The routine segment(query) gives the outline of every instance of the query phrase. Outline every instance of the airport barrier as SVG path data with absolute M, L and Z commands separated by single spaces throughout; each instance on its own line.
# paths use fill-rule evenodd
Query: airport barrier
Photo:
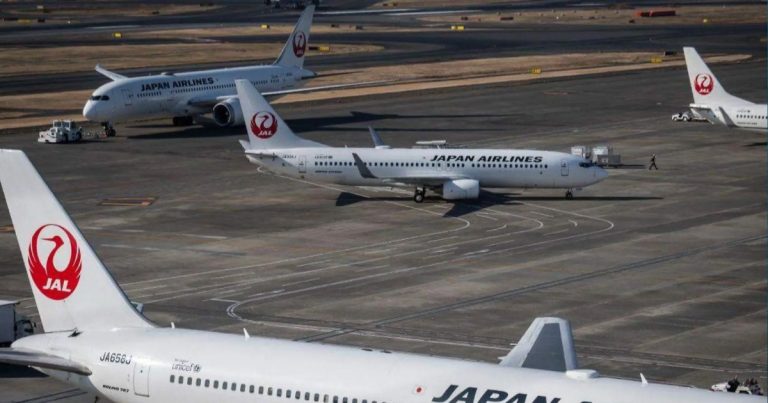
M 663 58 L 659 56 L 652 56 L 650 60 L 650 62 L 655 64 L 659 64 L 663 62 Z
M 121 32 L 113 32 L 113 38 L 118 39 L 122 39 L 123 35 Z
M 383 2 L 382 7 L 397 7 L 398 5 L 398 3 L 396 2 L 393 2 L 389 3 L 384 3 Z
M 24 18 L 20 18 L 16 21 L 19 23 L 27 24 L 32 23 L 32 19 Z
M 537 75 L 542 73 L 542 69 L 539 67 L 534 67 L 529 70 L 530 74 L 534 74 Z
M 465 26 L 463 25 L 451 25 L 451 30 L 454 31 L 463 31 L 465 30 Z
M 260 27 L 262 29 L 270 29 L 270 25 L 268 24 L 261 24 Z

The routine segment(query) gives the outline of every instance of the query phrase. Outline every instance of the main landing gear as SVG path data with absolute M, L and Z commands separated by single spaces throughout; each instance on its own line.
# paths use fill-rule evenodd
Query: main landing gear
M 176 126 L 189 126 L 194 124 L 194 117 L 190 116 L 183 116 L 179 117 L 173 117 L 173 125 Z
M 572 190 L 570 189 L 566 191 L 565 196 L 566 199 L 569 200 L 573 199 L 574 196 Z
M 105 136 L 109 137 L 113 137 L 116 136 L 116 131 L 110 122 L 102 122 L 101 124 L 103 128 L 103 132 Z
M 414 201 L 417 203 L 422 203 L 424 200 L 425 196 L 426 188 L 420 188 L 416 187 L 415 189 L 414 196 Z

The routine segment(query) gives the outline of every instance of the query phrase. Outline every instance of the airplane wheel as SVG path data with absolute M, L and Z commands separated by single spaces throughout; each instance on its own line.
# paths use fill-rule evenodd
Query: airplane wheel
M 424 200 L 425 196 L 425 192 L 417 189 L 414 195 L 414 201 L 417 203 L 422 203 Z
M 570 200 L 574 198 L 572 191 L 568 190 L 565 195 L 565 198 L 568 200 Z

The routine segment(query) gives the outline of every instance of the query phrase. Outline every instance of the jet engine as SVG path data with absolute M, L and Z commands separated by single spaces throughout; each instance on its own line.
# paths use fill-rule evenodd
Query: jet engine
M 442 189 L 442 197 L 446 200 L 469 199 L 478 199 L 480 187 L 478 181 L 473 179 L 458 179 L 445 182 Z
M 222 127 L 236 126 L 243 125 L 244 121 L 240 104 L 239 99 L 235 98 L 231 98 L 215 104 L 212 110 L 212 116 L 215 123 Z

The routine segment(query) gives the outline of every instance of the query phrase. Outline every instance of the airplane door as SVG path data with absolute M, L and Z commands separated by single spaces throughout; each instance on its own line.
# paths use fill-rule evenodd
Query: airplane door
M 567 160 L 561 160 L 561 176 L 568 176 L 569 174 L 569 169 Z
M 299 156 L 298 168 L 298 172 L 301 174 L 307 173 L 306 172 L 306 167 L 307 159 L 305 155 L 300 155 L 302 156 Z
M 148 397 L 149 395 L 149 377 L 150 367 L 149 363 L 141 360 L 137 360 L 134 367 L 134 372 L 133 376 L 134 384 L 134 391 L 136 395 Z
M 122 91 L 123 98 L 124 100 L 125 106 L 131 106 L 133 101 L 133 92 L 128 88 L 123 88 Z

